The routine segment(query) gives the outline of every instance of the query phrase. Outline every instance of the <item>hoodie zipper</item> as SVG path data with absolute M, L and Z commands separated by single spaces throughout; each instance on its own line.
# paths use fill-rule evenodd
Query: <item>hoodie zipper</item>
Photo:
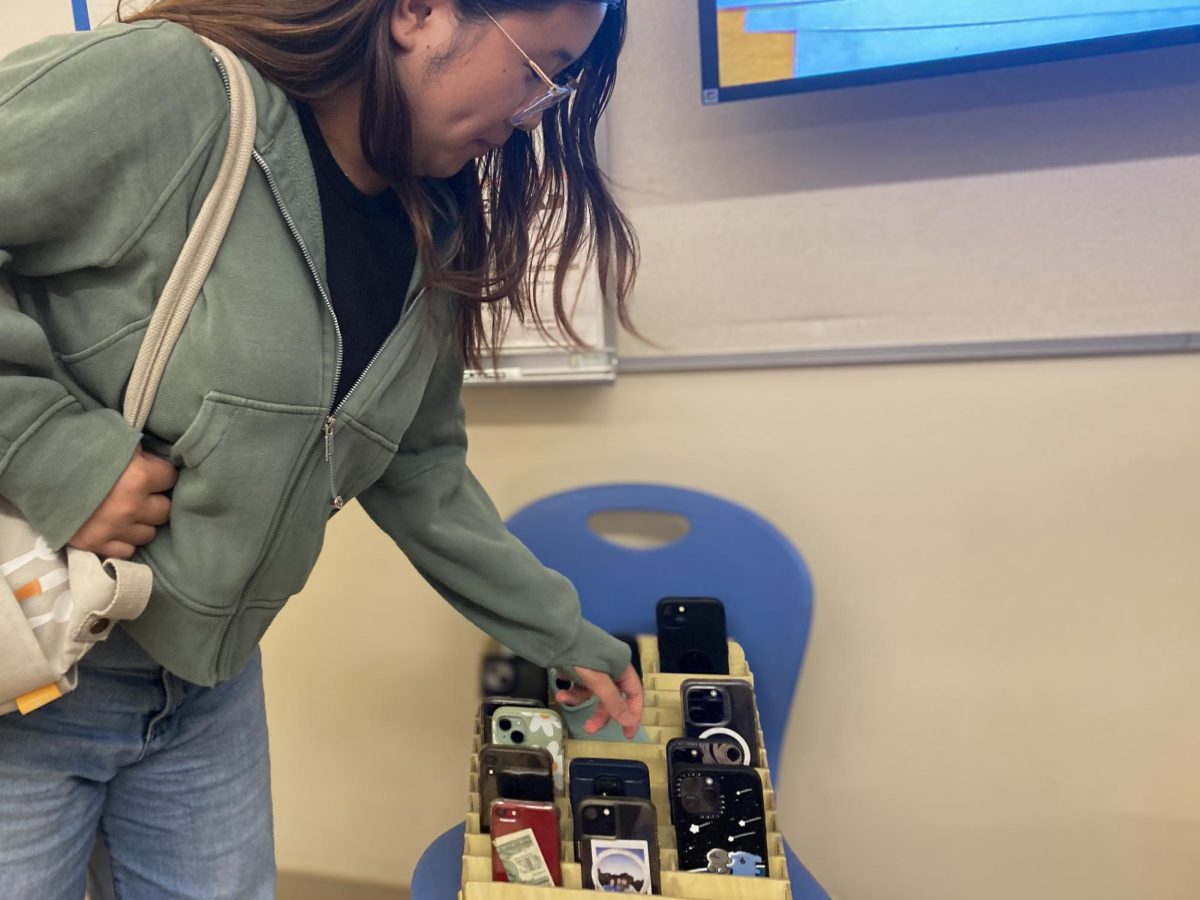
M 425 292 L 425 287 L 407 302 L 399 320 L 369 361 L 354 383 L 335 407 L 334 400 L 343 364 L 343 337 L 331 299 L 320 278 L 313 258 L 283 200 L 274 177 L 263 157 L 255 150 L 253 155 L 256 162 L 263 171 L 276 203 L 306 262 L 334 325 L 336 341 L 336 359 L 332 391 L 329 403 L 330 410 L 326 417 L 322 428 L 326 460 L 329 476 L 331 506 L 339 511 L 346 503 L 337 490 L 334 469 L 334 439 L 338 415 L 397 333 L 405 323 Z
M 263 173 L 276 204 L 304 259 L 334 325 L 336 344 L 335 368 L 328 412 L 322 427 L 332 506 L 340 510 L 346 504 L 337 491 L 333 465 L 333 444 L 338 414 L 392 339 L 409 317 L 425 290 L 418 292 L 406 305 L 400 319 L 336 408 L 334 400 L 343 364 L 343 337 L 331 299 L 321 279 L 313 258 L 283 199 L 274 176 L 262 155 L 254 148 L 252 157 Z M 265 561 L 274 549 L 283 515 L 290 506 L 302 473 L 306 471 L 319 443 L 310 446 L 277 507 L 267 540 L 233 613 L 227 621 L 220 642 L 215 663 L 216 675 L 224 661 L 228 636 L 234 622 L 241 617 L 251 592 L 261 575 Z M 220 61 L 216 60 L 228 97 L 230 93 L 228 75 Z
M 333 507 L 339 511 L 346 505 L 337 490 L 334 474 L 334 435 L 338 415 L 350 397 L 363 381 L 368 373 L 387 347 L 393 337 L 400 329 L 417 303 L 428 289 L 423 287 L 407 303 L 396 326 L 392 329 L 353 384 L 337 405 L 326 418 L 323 428 L 326 461 L 329 475 L 330 493 Z

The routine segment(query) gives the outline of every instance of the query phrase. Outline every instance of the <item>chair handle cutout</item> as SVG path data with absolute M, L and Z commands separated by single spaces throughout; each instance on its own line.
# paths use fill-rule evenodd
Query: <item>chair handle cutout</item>
M 691 524 L 687 516 L 654 510 L 624 509 L 613 509 L 591 513 L 588 518 L 588 527 L 595 536 L 608 543 L 625 549 L 642 550 L 659 550 L 682 541 L 690 532 Z

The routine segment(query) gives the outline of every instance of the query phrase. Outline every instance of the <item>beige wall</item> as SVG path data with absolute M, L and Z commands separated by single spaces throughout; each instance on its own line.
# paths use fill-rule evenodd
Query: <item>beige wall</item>
M 504 513 L 559 488 L 612 479 L 665 480 L 720 493 L 755 508 L 779 525 L 808 557 L 816 582 L 816 617 L 786 751 L 778 762 L 785 829 L 804 861 L 843 900 L 1190 899 L 1200 895 L 1200 420 L 1200 356 L 622 377 L 614 388 L 480 389 L 469 396 L 473 464 Z M 404 883 L 426 842 L 461 816 L 479 636 L 421 583 L 401 556 L 353 507 L 334 522 L 325 555 L 306 592 L 294 600 L 265 641 L 280 864 L 296 870 Z M 816 97 L 784 128 L 808 141 L 802 155 L 795 144 L 700 139 L 659 147 L 618 134 L 614 152 L 632 168 L 644 156 L 669 154 L 667 169 L 692 188 L 721 193 L 731 187 L 716 176 L 722 154 L 750 162 L 751 194 L 855 187 L 867 222 L 878 185 L 992 171 L 1056 171 L 1077 179 L 1104 162 L 1135 193 L 1156 184 L 1152 159 L 1183 159 L 1189 150 L 1178 75 L 1134 67 L 1129 95 L 1092 98 L 1079 116 L 1064 113 L 1076 88 L 1031 73 L 1011 73 L 1008 93 L 986 81 L 978 98 L 956 79 Z M 630 53 L 673 59 L 673 78 L 695 61 L 693 4 L 652 0 Z M 68 3 L 0 2 L 0 53 L 69 24 Z M 1195 289 L 1195 241 L 1183 233 L 1158 235 L 1173 262 L 1159 269 L 1165 290 Z M 1111 239 L 1108 215 L 1073 223 L 1112 248 L 1089 277 L 1125 270 L 1133 247 Z M 877 243 L 839 236 L 841 254 L 815 253 L 807 263 L 851 272 Z M 770 134 L 797 101 L 793 97 L 720 113 L 758 121 L 755 133 Z M 997 255 L 1028 251 L 1028 234 L 1018 227 L 988 233 Z M 1035 281 L 1050 299 L 1075 285 L 1071 273 L 1048 264 Z M 684 40 L 667 41 L 676 11 L 688 15 Z M 650 182 L 634 205 L 651 206 L 663 185 Z M 1038 127 L 1006 127 L 1023 108 Z M 642 321 L 654 323 L 654 296 L 644 296 Z
M 606 479 L 647 479 L 688 485 L 735 498 L 775 521 L 807 556 L 816 582 L 816 616 L 780 773 L 785 831 L 809 867 L 843 900 L 923 900 L 1195 898 L 1200 891 L 1200 552 L 1200 357 L 1168 357 L 777 371 L 623 377 L 615 388 L 477 389 L 469 395 L 473 465 L 505 514 L 547 492 Z M 289 607 L 266 640 L 280 865 L 403 883 L 425 843 L 461 815 L 479 636 L 426 588 L 355 507 L 337 520 L 312 586 Z

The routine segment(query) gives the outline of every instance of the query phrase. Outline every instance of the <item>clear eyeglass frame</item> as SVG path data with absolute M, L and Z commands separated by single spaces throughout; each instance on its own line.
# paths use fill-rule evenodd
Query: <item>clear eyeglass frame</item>
M 522 56 L 526 62 L 547 88 L 547 92 L 526 106 L 520 109 L 510 117 L 509 121 L 514 127 L 521 128 L 559 104 L 570 99 L 576 92 L 581 76 L 577 75 L 564 84 L 558 84 L 548 77 L 544 71 L 522 48 L 494 16 L 484 10 L 485 14 Z

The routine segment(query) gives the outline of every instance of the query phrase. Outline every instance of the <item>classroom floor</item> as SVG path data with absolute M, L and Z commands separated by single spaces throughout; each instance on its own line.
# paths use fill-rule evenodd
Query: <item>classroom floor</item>
M 408 900 L 409 894 L 408 889 L 381 885 L 328 879 L 294 873 L 280 872 L 278 876 L 276 900 Z

